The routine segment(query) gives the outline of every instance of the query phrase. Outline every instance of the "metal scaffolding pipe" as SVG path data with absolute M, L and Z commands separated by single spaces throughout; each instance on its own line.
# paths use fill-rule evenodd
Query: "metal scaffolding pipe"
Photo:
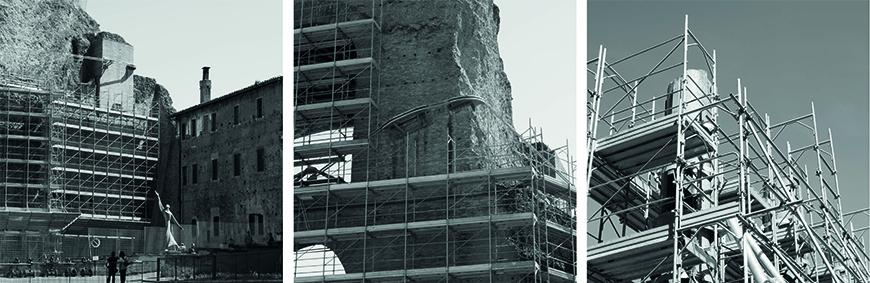
M 752 272 L 752 273 L 757 282 L 785 282 L 772 262 L 767 257 L 758 245 L 754 238 L 748 234 L 744 234 L 743 229 L 738 222 L 737 218 L 731 218 L 727 220 L 728 226 L 735 235 L 742 235 L 740 240 L 745 244 L 742 247 L 745 258 L 749 260 L 747 264 Z

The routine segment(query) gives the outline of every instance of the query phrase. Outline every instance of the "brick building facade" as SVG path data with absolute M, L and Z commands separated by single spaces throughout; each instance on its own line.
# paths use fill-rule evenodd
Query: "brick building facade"
M 282 77 L 276 77 L 210 100 L 211 83 L 208 79 L 208 68 L 204 68 L 204 77 L 201 83 L 201 104 L 180 111 L 172 116 L 176 126 L 175 139 L 178 145 L 178 154 L 165 160 L 166 171 L 179 173 L 166 185 L 179 188 L 172 195 L 170 203 L 177 204 L 176 213 L 183 225 L 193 228 L 184 230 L 182 241 L 194 242 L 200 247 L 223 247 L 230 245 L 266 244 L 280 239 L 282 227 L 281 188 Z

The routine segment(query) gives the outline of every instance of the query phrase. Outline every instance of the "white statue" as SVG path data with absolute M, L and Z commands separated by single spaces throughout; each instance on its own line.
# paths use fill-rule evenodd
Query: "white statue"
M 164 205 L 160 197 L 159 193 L 155 190 L 155 194 L 157 198 L 159 206 L 166 222 L 167 250 L 177 250 L 179 247 L 173 235 L 171 230 L 173 221 L 181 230 L 184 230 L 183 226 L 179 223 L 170 210 L 170 205 L 168 204 Z

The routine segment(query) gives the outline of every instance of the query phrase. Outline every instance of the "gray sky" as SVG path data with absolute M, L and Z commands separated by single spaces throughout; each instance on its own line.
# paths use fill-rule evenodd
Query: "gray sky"
M 810 114 L 810 102 L 814 100 L 818 119 L 818 127 L 822 132 L 831 127 L 834 136 L 841 187 L 844 196 L 843 205 L 845 213 L 868 205 L 868 128 L 868 76 L 868 51 L 868 3 L 864 1 L 689 1 L 607 1 L 593 0 L 588 3 L 588 58 L 597 57 L 598 45 L 603 43 L 608 49 L 608 59 L 615 60 L 682 33 L 684 13 L 689 15 L 689 26 L 707 49 L 716 49 L 719 61 L 718 72 L 719 93 L 736 93 L 736 79 L 740 77 L 749 90 L 749 99 L 760 112 L 768 111 L 774 123 L 803 114 Z M 867 216 L 862 216 L 855 228 L 867 227 Z M 668 50 L 662 50 L 658 56 L 663 56 Z M 827 132 L 820 140 L 827 140 Z M 662 84 L 661 91 L 667 86 Z
M 519 132 L 528 127 L 530 117 L 534 126 L 543 128 L 544 140 L 552 147 L 564 146 L 568 139 L 572 155 L 576 158 L 576 106 L 576 38 L 577 34 L 575 2 L 566 0 L 556 1 L 543 5 L 535 1 L 498 0 L 494 2 L 499 6 L 501 22 L 498 41 L 500 54 L 504 62 L 505 70 L 512 86 L 514 124 Z M 534 9 L 535 14 L 529 14 Z
M 158 0 L 140 1 L 88 0 L 86 11 L 100 24 L 102 30 L 119 34 L 134 46 L 134 62 L 137 67 L 136 74 L 154 78 L 168 89 L 174 101 L 175 108 L 181 110 L 199 103 L 199 83 L 202 65 L 212 67 L 210 74 L 212 82 L 212 99 L 253 84 L 257 80 L 261 81 L 281 74 L 282 42 L 281 0 L 240 1 L 236 0 Z

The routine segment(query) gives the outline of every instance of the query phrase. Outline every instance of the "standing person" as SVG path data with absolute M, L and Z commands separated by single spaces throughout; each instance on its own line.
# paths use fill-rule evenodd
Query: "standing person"
M 184 229 L 174 216 L 170 210 L 170 205 L 168 204 L 164 205 L 160 197 L 159 193 L 155 190 L 154 192 L 157 197 L 158 203 L 162 213 L 167 223 L 166 233 L 167 241 L 167 251 L 173 251 L 178 249 L 178 245 L 173 235 L 171 230 L 173 222 L 182 230 Z
M 115 283 L 115 274 L 118 270 L 117 269 L 118 259 L 115 255 L 115 251 L 112 251 L 106 261 L 107 273 L 107 278 L 106 283 L 109 283 L 111 278 L 111 283 Z
M 121 283 L 125 283 L 126 281 L 126 275 L 128 266 L 132 263 L 130 261 L 122 250 L 119 254 L 119 263 L 120 279 Z

